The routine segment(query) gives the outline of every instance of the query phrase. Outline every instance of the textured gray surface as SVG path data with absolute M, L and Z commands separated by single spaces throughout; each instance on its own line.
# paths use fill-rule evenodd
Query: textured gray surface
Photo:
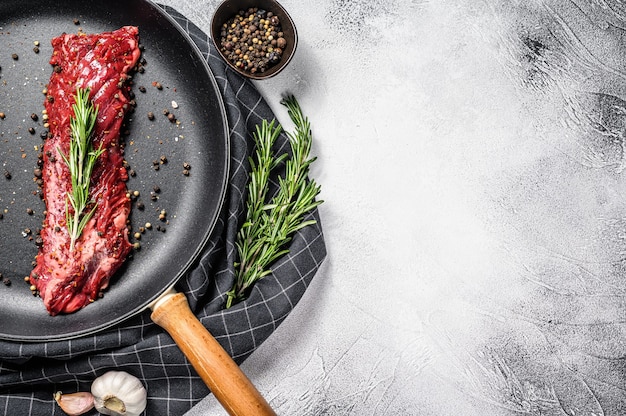
M 241 366 L 281 415 L 621 415 L 626 407 L 624 315 L 626 233 L 624 159 L 624 33 L 626 9 L 617 2 L 507 1 L 320 0 L 314 2 L 282 1 L 297 23 L 301 40 L 294 60 L 281 76 L 257 84 L 282 121 L 288 119 L 278 104 L 282 92 L 294 92 L 313 123 L 317 161 L 312 173 L 323 186 L 321 214 L 330 256 L 300 303 L 279 329 Z M 166 1 L 207 31 L 217 1 Z M 210 395 L 186 415 L 224 414 Z

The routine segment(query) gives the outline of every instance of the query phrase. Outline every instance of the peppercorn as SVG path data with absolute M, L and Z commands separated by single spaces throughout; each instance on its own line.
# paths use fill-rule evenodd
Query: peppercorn
M 154 120 L 155 117 L 153 112 L 148 112 L 147 116 L 149 120 Z
M 0 119 L 5 119 L 6 115 L 4 112 L 0 112 Z
M 11 56 L 13 60 L 18 60 L 19 58 L 17 54 L 15 53 L 14 52 Z

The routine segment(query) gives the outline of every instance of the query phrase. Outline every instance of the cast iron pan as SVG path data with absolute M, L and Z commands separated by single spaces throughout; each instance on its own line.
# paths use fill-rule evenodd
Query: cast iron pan
M 150 307 L 154 321 L 169 332 L 226 409 L 233 414 L 272 414 L 271 409 L 219 345 L 189 310 L 184 295 L 172 293 L 172 286 L 192 265 L 205 245 L 215 224 L 224 200 L 228 178 L 229 151 L 228 130 L 223 103 L 211 71 L 194 44 L 171 18 L 148 0 L 109 0 L 86 2 L 82 0 L 5 0 L 0 5 L 0 111 L 6 115 L 0 122 L 0 226 L 0 272 L 12 285 L 0 284 L 0 338 L 20 342 L 59 340 L 88 335 L 112 326 Z M 136 174 L 128 182 L 129 191 L 140 191 L 131 214 L 132 230 L 137 231 L 149 221 L 153 226 L 141 236 L 141 247 L 116 275 L 102 298 L 73 314 L 52 317 L 48 315 L 40 298 L 32 295 L 24 279 L 30 273 L 37 248 L 35 243 L 36 231 L 41 225 L 45 205 L 38 195 L 33 173 L 41 146 L 43 91 L 52 70 L 48 62 L 51 52 L 50 39 L 64 32 L 74 33 L 81 29 L 88 33 L 113 30 L 125 25 L 138 25 L 146 71 L 133 75 L 136 111 L 127 120 L 125 157 Z M 179 123 L 172 123 L 163 113 L 164 108 L 174 113 Z M 167 212 L 167 223 L 158 219 L 162 209 Z M 183 174 L 184 163 L 191 165 L 188 176 Z M 147 112 L 154 112 L 155 120 L 148 120 Z M 34 113 L 41 116 L 35 121 L 30 116 Z M 136 208 L 140 201 L 145 208 Z M 39 52 L 34 51 L 37 41 Z
M 80 0 L 42 1 L 15 1 L 0 2 L 0 109 L 6 116 L 0 123 L 0 170 L 10 172 L 11 179 L 0 176 L 0 210 L 6 210 L 0 223 L 0 273 L 13 282 L 8 288 L 0 284 L 0 337 L 20 341 L 40 341 L 69 338 L 87 334 L 112 325 L 143 309 L 178 278 L 193 261 L 207 239 L 221 207 L 226 184 L 229 152 L 227 130 L 222 100 L 210 71 L 192 45 L 171 21 L 153 5 L 144 1 L 114 0 L 86 2 Z M 41 224 L 45 207 L 38 195 L 33 195 L 38 189 L 32 178 L 38 152 L 35 147 L 43 144 L 39 134 L 44 130 L 41 114 L 44 97 L 42 92 L 52 70 L 48 62 L 51 52 L 50 39 L 64 32 L 75 33 L 80 29 L 88 33 L 112 30 L 125 25 L 137 25 L 140 31 L 140 43 L 144 46 L 145 72 L 133 74 L 133 87 L 138 108 L 127 119 L 128 132 L 125 158 L 136 173 L 127 184 L 130 191 L 138 190 L 140 195 L 133 205 L 131 214 L 132 228 L 135 232 L 148 221 L 154 226 L 140 237 L 141 249 L 134 252 L 103 297 L 75 314 L 49 317 L 40 298 L 33 296 L 23 278 L 29 275 L 38 248 L 23 231 L 30 228 L 33 238 Z M 162 113 L 167 108 L 179 119 L 180 125 L 171 122 Z M 183 175 L 183 163 L 191 164 L 190 176 Z M 159 212 L 164 209 L 169 223 L 159 221 Z M 150 197 L 155 185 L 160 188 L 155 201 Z M 32 112 L 40 115 L 37 123 L 30 118 Z M 35 41 L 39 42 L 39 54 L 33 51 Z M 152 111 L 156 120 L 150 121 L 146 115 Z M 172 109 L 171 101 L 176 101 L 179 109 Z M 139 201 L 145 205 L 143 210 L 136 208 Z M 37 131 L 33 136 L 28 132 L 31 126 Z M 160 82 L 162 89 L 157 89 L 152 82 Z M 17 60 L 12 59 L 13 52 L 19 55 Z M 161 156 L 165 156 L 167 163 L 161 163 Z M 27 212 L 28 207 L 34 211 L 31 216 Z

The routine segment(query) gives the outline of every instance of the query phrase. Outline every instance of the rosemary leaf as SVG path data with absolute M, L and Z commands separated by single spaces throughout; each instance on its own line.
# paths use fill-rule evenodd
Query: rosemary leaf
M 268 122 L 264 120 L 256 129 L 253 135 L 256 147 L 255 155 L 249 159 L 251 170 L 248 185 L 248 197 L 246 205 L 246 218 L 237 235 L 236 244 L 238 260 L 235 264 L 236 279 L 232 288 L 227 294 L 226 309 L 246 298 L 249 290 L 254 283 L 271 273 L 270 265 L 282 256 L 288 253 L 287 243 L 291 241 L 293 233 L 305 227 L 316 223 L 315 220 L 304 220 L 305 215 L 323 202 L 315 199 L 320 191 L 320 186 L 308 178 L 309 168 L 316 158 L 310 156 L 312 137 L 310 125 L 294 96 L 283 99 L 282 104 L 286 106 L 290 117 L 295 126 L 295 131 L 287 134 L 292 152 L 291 158 L 286 153 L 275 157 L 272 149 L 283 128 L 274 121 Z M 268 198 L 269 180 L 272 170 L 285 161 L 285 175 L 278 178 L 278 190 L 274 196 Z
M 89 89 L 77 88 L 75 98 L 75 102 L 72 107 L 74 115 L 70 120 L 71 133 L 69 151 L 67 155 L 60 152 L 64 161 L 67 165 L 70 172 L 71 184 L 71 191 L 67 193 L 66 206 L 66 220 L 68 231 L 70 235 L 70 251 L 74 250 L 75 244 L 87 223 L 95 211 L 96 205 L 89 195 L 89 190 L 93 168 L 98 157 L 103 153 L 104 149 L 100 148 L 94 151 L 91 137 L 96 123 L 98 109 L 89 99 Z

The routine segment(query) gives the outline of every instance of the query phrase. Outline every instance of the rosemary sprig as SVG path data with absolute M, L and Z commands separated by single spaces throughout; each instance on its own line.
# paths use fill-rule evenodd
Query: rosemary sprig
M 253 284 L 270 273 L 269 266 L 277 259 L 290 251 L 284 246 L 292 239 L 292 234 L 302 228 L 315 223 L 315 219 L 304 221 L 305 215 L 323 202 L 315 199 L 320 191 L 320 186 L 308 178 L 309 167 L 315 161 L 315 157 L 309 157 L 312 140 L 310 124 L 293 95 L 281 101 L 287 107 L 289 115 L 295 126 L 295 132 L 287 133 L 292 151 L 292 157 L 285 154 L 275 157 L 271 149 L 283 128 L 274 121 L 268 122 L 264 119 L 253 135 L 256 146 L 255 159 L 250 158 L 251 170 L 248 186 L 248 194 L 246 219 L 239 230 L 236 241 L 238 261 L 235 265 L 236 280 L 232 288 L 227 294 L 226 309 L 235 303 L 244 299 Z M 279 190 L 268 202 L 268 185 L 271 171 L 285 160 L 285 175 L 278 178 Z
M 75 116 L 70 119 L 71 134 L 69 151 L 67 155 L 60 152 L 70 171 L 71 183 L 71 192 L 67 193 L 66 206 L 66 222 L 70 237 L 70 251 L 74 250 L 75 242 L 80 236 L 84 228 L 96 209 L 96 204 L 90 198 L 89 191 L 92 170 L 98 157 L 103 153 L 104 149 L 101 148 L 94 150 L 91 138 L 96 122 L 98 109 L 89 99 L 90 90 L 78 87 L 76 91 L 75 102 L 72 107 Z M 86 209 L 90 204 L 94 204 L 92 208 Z

